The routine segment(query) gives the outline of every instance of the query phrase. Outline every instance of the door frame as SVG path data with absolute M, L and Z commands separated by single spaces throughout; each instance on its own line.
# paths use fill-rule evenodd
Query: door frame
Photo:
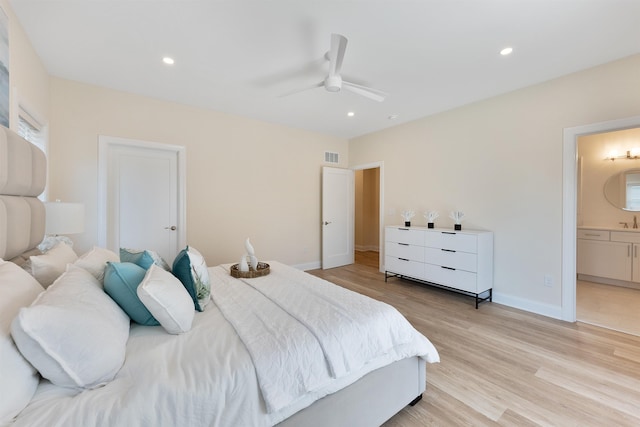
M 182 248 L 186 246 L 187 227 L 186 220 L 186 148 L 182 146 L 126 138 L 98 135 L 98 209 L 97 213 L 98 221 L 98 244 L 102 247 L 107 247 L 108 215 L 108 177 L 109 155 L 110 150 L 117 147 L 138 148 L 174 152 L 177 157 L 177 230 L 176 243 L 178 247 L 176 253 Z
M 384 161 L 379 161 L 350 167 L 353 171 L 379 168 L 379 244 L 379 271 L 384 273 L 384 262 L 383 264 L 384 256 L 384 235 L 383 231 L 385 226 L 384 221 Z
M 640 116 L 626 118 L 563 129 L 563 174 L 562 247 L 562 280 L 561 309 L 562 321 L 576 322 L 576 260 L 577 216 L 577 169 L 578 163 L 577 140 L 580 136 L 595 134 L 640 127 Z

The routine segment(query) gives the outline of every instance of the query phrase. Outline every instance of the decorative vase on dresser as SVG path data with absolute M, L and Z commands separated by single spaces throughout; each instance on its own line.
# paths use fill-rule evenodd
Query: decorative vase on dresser
M 444 288 L 475 297 L 476 310 L 480 301 L 492 301 L 493 273 L 493 233 L 489 231 L 474 230 L 454 231 L 443 229 L 419 227 L 386 226 L 385 231 L 385 282 L 390 277 L 400 277 Z

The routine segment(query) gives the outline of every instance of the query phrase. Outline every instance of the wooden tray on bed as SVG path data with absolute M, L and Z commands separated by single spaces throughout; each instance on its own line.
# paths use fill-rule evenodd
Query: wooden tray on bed
M 239 265 L 235 264 L 231 266 L 230 271 L 231 276 L 238 278 L 255 278 L 265 276 L 270 273 L 270 265 L 262 262 L 258 262 L 256 271 L 250 266 L 248 271 L 244 272 L 239 270 Z

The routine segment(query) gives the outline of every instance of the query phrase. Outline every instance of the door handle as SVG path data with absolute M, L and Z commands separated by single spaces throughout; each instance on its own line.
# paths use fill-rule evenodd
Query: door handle
M 331 221 L 324 221 L 324 225 L 328 225 L 332 223 Z
M 171 226 L 169 227 L 164 227 L 164 229 L 174 231 L 178 228 L 175 226 Z

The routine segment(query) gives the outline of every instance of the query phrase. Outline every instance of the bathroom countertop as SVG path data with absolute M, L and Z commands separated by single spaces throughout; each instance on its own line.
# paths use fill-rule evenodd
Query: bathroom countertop
M 576 227 L 579 229 L 596 230 L 616 231 L 633 232 L 640 233 L 640 228 L 634 229 L 630 227 L 631 228 L 624 228 L 621 226 L 616 227 L 604 226 L 590 226 L 582 225 L 584 226 L 580 226 Z

